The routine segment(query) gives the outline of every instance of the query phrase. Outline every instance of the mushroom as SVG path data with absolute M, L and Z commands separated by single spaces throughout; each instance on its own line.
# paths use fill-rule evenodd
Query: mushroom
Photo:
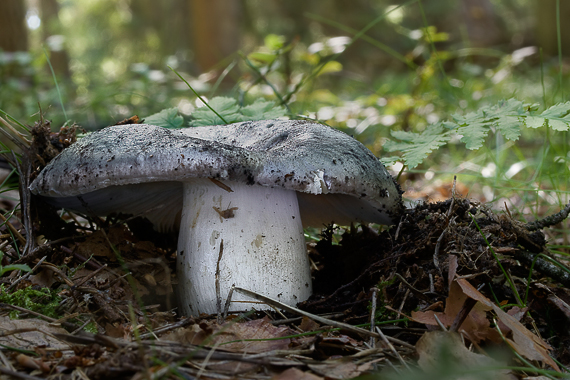
M 106 215 L 117 212 L 146 216 L 158 230 L 179 229 L 177 268 L 181 312 L 187 315 L 216 312 L 218 296 L 225 298 L 233 285 L 261 293 L 291 305 L 307 299 L 311 294 L 311 276 L 302 226 L 321 226 L 328 223 L 347 224 L 354 222 L 394 223 L 403 208 L 400 188 L 377 158 L 361 143 L 342 132 L 314 122 L 269 120 L 218 126 L 200 127 L 174 130 L 150 125 L 112 126 L 90 134 L 66 149 L 46 166 L 30 186 L 32 193 L 44 197 L 55 206 L 93 215 Z M 241 302 L 240 307 L 258 306 L 239 295 L 234 295 L 232 301 Z

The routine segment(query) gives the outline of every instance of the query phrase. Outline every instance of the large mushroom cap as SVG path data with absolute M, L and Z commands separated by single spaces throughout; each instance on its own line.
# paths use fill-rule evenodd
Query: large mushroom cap
M 182 186 L 180 182 L 194 178 L 208 178 L 297 191 L 303 224 L 320 226 L 324 223 L 374 222 L 391 225 L 402 210 L 401 193 L 397 184 L 376 157 L 362 144 L 344 133 L 320 124 L 304 121 L 269 120 L 226 125 L 172 130 L 150 125 L 114 126 L 92 133 L 66 149 L 43 170 L 30 186 L 32 193 L 46 197 L 55 205 L 82 212 L 101 215 L 119 211 L 137 215 L 144 214 L 161 229 L 171 228 L 177 223 L 182 201 Z

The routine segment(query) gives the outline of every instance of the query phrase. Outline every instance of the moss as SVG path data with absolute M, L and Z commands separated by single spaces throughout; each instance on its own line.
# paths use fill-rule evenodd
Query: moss
M 61 314 L 57 310 L 58 306 L 62 299 L 57 293 L 46 288 L 36 289 L 30 286 L 11 293 L 7 292 L 3 284 L 0 287 L 0 302 L 21 307 L 41 314 L 53 318 L 60 318 Z M 20 312 L 15 310 L 10 313 L 10 317 L 14 319 L 18 317 Z

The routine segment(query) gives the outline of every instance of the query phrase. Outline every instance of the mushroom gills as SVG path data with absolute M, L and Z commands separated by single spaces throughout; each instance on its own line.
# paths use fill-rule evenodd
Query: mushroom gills
M 45 201 L 58 208 L 63 208 L 93 216 L 101 216 L 119 212 L 124 214 L 145 217 L 151 221 L 156 231 L 163 232 L 170 232 L 179 226 L 180 212 L 182 201 L 182 183 L 178 182 L 163 181 L 117 186 L 111 186 L 78 196 L 56 197 L 43 197 Z
M 157 231 L 162 232 L 178 230 L 180 222 L 180 212 L 182 201 L 182 183 L 166 181 L 108 187 L 78 196 L 58 197 L 43 197 L 46 201 L 56 207 L 72 210 L 94 216 L 108 215 L 120 209 L 122 213 L 145 217 L 151 221 Z M 365 200 L 342 194 L 324 194 L 318 195 L 296 192 L 303 226 L 322 226 L 333 222 L 341 225 L 359 222 L 371 222 L 383 224 L 391 224 L 391 216 L 384 210 L 379 210 Z
M 219 295 L 223 305 L 232 285 L 248 289 L 292 305 L 305 300 L 312 294 L 310 270 L 297 198 L 295 191 L 244 184 L 228 181 L 222 181 L 231 191 L 207 179 L 194 179 L 184 182 L 184 203 L 179 234 L 177 267 L 180 297 L 185 302 L 180 306 L 183 315 L 194 315 L 217 312 L 216 276 L 219 280 Z M 241 295 L 234 293 L 232 299 L 232 310 L 242 310 L 251 308 L 264 309 L 269 307 L 255 303 Z

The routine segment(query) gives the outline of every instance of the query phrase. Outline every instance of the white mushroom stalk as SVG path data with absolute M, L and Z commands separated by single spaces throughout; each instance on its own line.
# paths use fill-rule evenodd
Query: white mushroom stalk
M 292 305 L 307 299 L 311 293 L 311 279 L 302 226 L 321 227 L 327 223 L 349 224 L 355 222 L 395 223 L 403 208 L 400 188 L 381 163 L 366 147 L 346 134 L 326 126 L 305 121 L 267 120 L 226 125 L 173 130 L 150 125 L 114 126 L 92 133 L 66 149 L 46 166 L 30 186 L 30 190 L 55 206 L 103 217 L 114 212 L 146 216 L 158 230 L 179 230 L 177 265 L 181 312 L 188 315 L 217 312 L 220 300 L 224 304 L 232 285 L 252 290 Z M 234 295 L 231 309 L 267 308 Z
M 234 285 L 258 292 L 292 305 L 308 298 L 312 291 L 310 270 L 297 199 L 295 191 L 257 186 L 251 186 L 229 181 L 222 183 L 205 179 L 198 179 L 184 182 L 184 201 L 178 245 L 177 270 L 182 313 L 186 315 L 197 315 L 201 313 L 216 313 L 218 308 L 223 306 L 230 289 Z M 268 306 L 251 303 L 250 300 L 234 292 L 232 299 L 232 310 L 263 309 Z

